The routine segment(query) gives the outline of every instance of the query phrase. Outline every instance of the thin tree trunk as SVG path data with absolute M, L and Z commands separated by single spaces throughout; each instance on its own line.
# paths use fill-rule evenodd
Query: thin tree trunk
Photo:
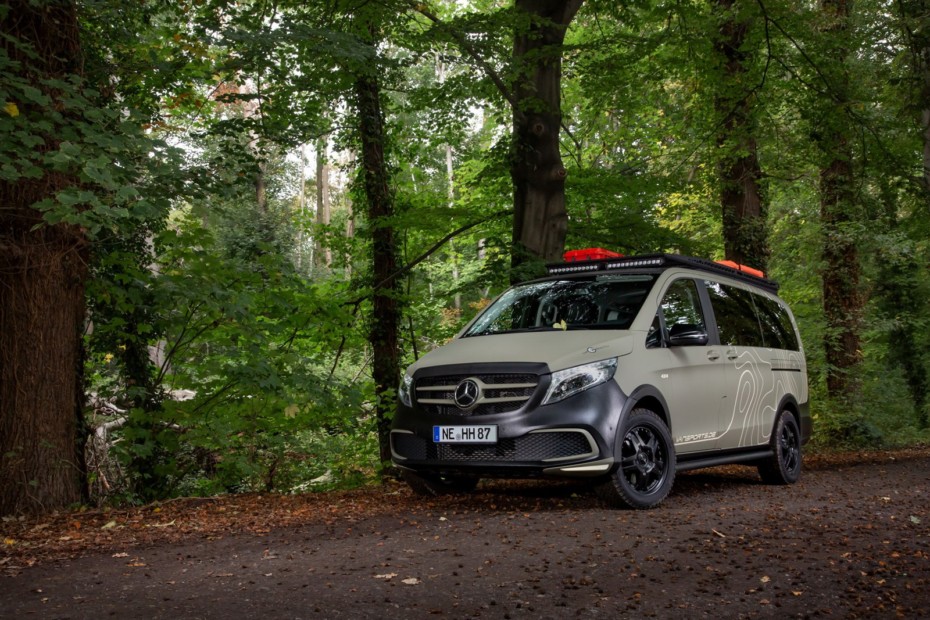
M 451 145 L 446 144 L 445 148 L 447 181 L 448 186 L 447 195 L 450 209 L 454 207 L 454 203 L 453 154 Z M 453 287 L 457 292 L 459 285 L 459 261 L 455 249 L 454 241 L 449 240 L 449 250 L 452 261 L 452 269 Z M 461 293 L 456 292 L 453 301 L 455 310 L 460 313 L 462 304 L 462 300 Z
M 738 0 L 715 0 L 716 10 L 722 20 L 714 48 L 722 67 L 722 79 L 718 83 L 714 103 L 720 123 L 717 141 L 718 148 L 722 154 L 717 166 L 720 188 L 725 255 L 727 259 L 765 270 L 769 254 L 767 239 L 766 213 L 759 182 L 762 173 L 758 158 L 753 119 L 753 95 L 746 92 L 746 55 L 743 48 L 751 23 L 737 13 L 741 7 Z
M 0 182 L 0 377 L 0 514 L 47 512 L 85 499 L 81 369 L 81 333 L 85 313 L 84 286 L 87 276 L 87 241 L 80 227 L 66 225 L 44 226 L 41 214 L 31 205 L 75 183 L 75 179 L 56 173 L 48 173 L 42 178 Z M 81 53 L 75 8 L 72 2 L 51 2 L 38 5 L 24 0 L 11 0 L 9 15 L 3 20 L 2 45 L 11 59 L 22 63 L 22 70 L 34 86 L 56 101 L 60 95 L 41 82 L 47 79 L 67 79 L 67 75 L 81 72 Z M 58 140 L 50 136 L 38 149 L 50 152 L 58 147 Z M 30 58 L 11 38 L 33 47 L 38 57 Z M 32 104 L 20 102 L 24 116 Z
M 345 234 L 347 239 L 353 239 L 355 236 L 355 215 L 353 201 L 349 192 L 343 192 L 346 207 L 347 215 Z M 345 258 L 345 275 L 346 279 L 351 278 L 353 270 L 352 265 L 352 254 L 347 254 Z M 348 157 L 348 169 L 354 168 L 355 155 L 351 150 Z
M 924 189 L 930 194 L 930 3 L 926 0 L 914 0 L 918 6 L 913 7 L 916 11 L 916 25 L 912 43 L 921 80 L 920 100 L 922 104 L 921 115 L 921 126 L 923 130 L 923 173 Z
M 319 139 L 317 143 L 316 172 L 317 204 L 316 223 L 318 227 L 316 249 L 317 261 L 319 265 L 328 269 L 332 263 L 332 251 L 328 243 L 324 243 L 325 236 L 321 231 L 331 223 L 331 207 L 329 177 L 330 168 L 326 160 L 326 139 Z
M 923 181 L 925 190 L 930 192 L 930 109 L 924 109 L 922 113 L 923 141 Z M 930 101 L 930 66 L 927 71 L 928 72 L 926 91 L 928 99 L 924 99 L 924 101 Z
M 516 0 L 518 19 L 527 22 L 518 26 L 515 34 L 513 55 L 517 76 L 514 81 L 513 138 L 511 173 L 514 189 L 514 209 L 512 263 L 511 280 L 519 280 L 528 275 L 520 266 L 529 261 L 530 272 L 537 270 L 532 263 L 557 261 L 564 249 L 567 226 L 567 216 L 564 190 L 566 174 L 560 155 L 559 134 L 562 120 L 560 99 L 562 46 L 567 28 L 582 4 L 582 0 Z
M 257 168 L 256 176 L 254 180 L 256 200 L 256 204 L 259 212 L 263 214 L 268 214 L 268 205 L 266 189 L 265 172 L 265 164 L 259 161 Z
M 385 136 L 379 83 L 375 76 L 360 76 L 355 83 L 361 142 L 362 167 L 368 208 L 368 221 L 372 231 L 372 249 L 373 307 L 369 338 L 373 354 L 373 377 L 375 385 L 376 411 L 381 462 L 390 462 L 390 420 L 394 406 L 393 394 L 400 380 L 399 333 L 401 316 L 399 303 L 400 283 L 395 275 L 397 264 L 393 225 L 390 220 L 394 213 L 393 199 L 389 187 L 389 177 L 384 155 Z
M 306 187 L 306 165 L 307 161 L 306 152 L 306 145 L 301 145 L 300 152 L 300 164 L 299 168 L 300 178 L 298 204 L 297 249 L 296 264 L 298 272 L 302 272 L 304 263 L 304 252 L 305 248 L 304 231 L 304 227 L 307 198 Z

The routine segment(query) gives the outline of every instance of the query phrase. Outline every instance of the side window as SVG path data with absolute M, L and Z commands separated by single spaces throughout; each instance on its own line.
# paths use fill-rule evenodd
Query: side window
M 739 288 L 708 281 L 705 284 L 710 297 L 719 332 L 721 344 L 732 346 L 742 346 L 761 347 L 765 346 L 756 312 L 753 293 Z
M 763 334 L 763 338 L 767 347 L 798 351 L 799 345 L 797 337 L 787 311 L 783 306 L 774 300 L 757 294 L 755 299 Z
M 667 331 L 675 325 L 690 325 L 700 329 L 706 331 L 706 325 L 695 280 L 680 279 L 675 281 L 670 285 L 663 298 L 660 308 Z M 657 316 L 647 336 L 647 346 L 657 346 L 659 342 L 659 327 L 660 323 Z

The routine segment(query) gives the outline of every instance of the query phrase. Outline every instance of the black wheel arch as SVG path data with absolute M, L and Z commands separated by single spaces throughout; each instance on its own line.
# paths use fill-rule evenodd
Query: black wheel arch
M 667 404 L 661 392 L 656 387 L 647 384 L 637 387 L 624 401 L 620 414 L 616 419 L 616 423 L 612 430 L 614 436 L 604 438 L 608 443 L 610 454 L 617 460 L 611 469 L 615 470 L 618 466 L 619 461 L 618 452 L 619 446 L 622 439 L 620 433 L 627 419 L 635 409 L 643 408 L 653 411 L 663 422 L 671 434 L 671 421 L 669 417 Z
M 622 427 L 622 423 L 634 409 L 643 408 L 651 410 L 662 419 L 670 433 L 672 432 L 672 423 L 668 412 L 669 410 L 665 399 L 660 390 L 654 386 L 646 384 L 636 388 L 629 396 L 624 405 L 618 424 L 618 429 Z
M 793 417 L 798 429 L 802 429 L 800 407 L 793 395 L 788 394 L 783 397 L 779 404 L 770 429 L 770 436 L 774 436 L 778 421 L 779 414 L 784 411 L 789 412 Z

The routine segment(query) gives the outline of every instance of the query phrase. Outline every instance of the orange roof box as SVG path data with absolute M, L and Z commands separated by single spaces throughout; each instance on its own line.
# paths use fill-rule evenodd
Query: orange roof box
M 717 263 L 741 272 L 763 279 L 765 278 L 765 274 L 760 270 L 736 263 L 736 262 L 728 260 L 719 260 L 721 261 L 716 261 Z

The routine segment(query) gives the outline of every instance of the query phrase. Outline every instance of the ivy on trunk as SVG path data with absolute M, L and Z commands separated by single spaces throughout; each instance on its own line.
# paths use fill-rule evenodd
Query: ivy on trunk
M 513 139 L 511 169 L 514 208 L 511 280 L 518 281 L 535 271 L 534 263 L 558 261 L 564 249 L 568 221 L 564 191 L 567 172 L 561 159 L 559 137 L 562 120 L 560 97 L 561 84 L 562 46 L 567 28 L 582 4 L 582 0 L 516 0 L 518 23 L 515 35 L 513 57 L 516 72 L 513 83 Z M 529 273 L 520 267 L 528 262 Z
M 0 380 L 0 514 L 49 511 L 79 501 L 84 497 L 82 436 L 81 333 L 84 317 L 84 288 L 87 275 L 87 240 L 82 228 L 69 224 L 45 225 L 42 213 L 33 205 L 78 182 L 70 175 L 46 170 L 37 178 L 21 177 L 0 182 Z M 33 2 L 13 0 L 3 24 L 3 53 L 21 64 L 23 77 L 39 96 L 18 102 L 17 113 L 23 122 L 47 112 L 37 100 L 45 98 L 53 110 L 61 94 L 49 85 L 50 80 L 67 78 L 81 71 L 81 52 L 75 8 L 71 2 Z M 60 141 L 51 131 L 35 149 L 44 154 L 59 149 Z
M 744 46 L 753 21 L 741 14 L 746 9 L 736 0 L 715 0 L 715 8 L 720 18 L 719 33 L 713 46 L 720 66 L 720 79 L 716 84 L 714 103 L 718 119 L 717 144 L 722 154 L 717 164 L 722 212 L 724 251 L 728 260 L 766 270 L 769 252 L 767 241 L 766 211 L 760 184 L 762 173 L 757 153 L 757 142 L 754 134 L 753 107 L 755 92 L 746 88 L 748 58 Z
M 355 81 L 355 88 L 362 156 L 362 171 L 372 239 L 372 262 L 373 306 L 369 337 L 373 355 L 372 373 L 375 385 L 376 407 L 380 457 L 382 462 L 390 462 L 390 422 L 395 402 L 393 396 L 400 377 L 400 363 L 398 345 L 398 335 L 401 319 L 398 298 L 400 292 L 393 224 L 394 205 L 389 186 L 389 176 L 384 154 L 385 134 L 379 81 L 372 75 L 362 75 Z

